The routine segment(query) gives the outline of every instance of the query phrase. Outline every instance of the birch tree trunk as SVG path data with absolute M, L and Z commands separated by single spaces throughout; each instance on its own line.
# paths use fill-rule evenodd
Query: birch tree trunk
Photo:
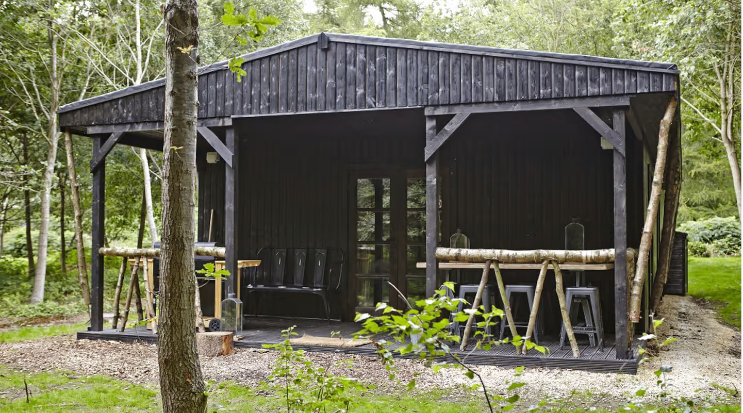
M 160 335 L 158 341 L 158 357 L 163 411 L 167 413 L 196 412 L 201 413 L 207 410 L 207 398 L 195 341 L 194 316 L 195 275 L 194 270 L 194 181 L 196 159 L 197 84 L 199 33 L 199 20 L 196 0 L 169 0 L 164 7 L 164 18 L 166 26 L 166 63 L 164 155 L 162 201 L 163 212 L 160 290 Z
M 71 192 L 72 202 L 74 217 L 74 226 L 76 243 L 78 283 L 86 306 L 90 306 L 90 289 L 88 279 L 87 264 L 85 258 L 84 238 L 82 220 L 82 211 L 80 202 L 79 187 L 75 165 L 73 145 L 71 135 L 69 131 L 65 131 L 65 141 L 66 159 Z
M 67 273 L 66 256 L 67 252 L 66 248 L 65 233 L 65 194 L 64 175 L 60 169 L 58 172 L 58 181 L 60 193 L 60 240 L 60 262 L 62 273 L 66 278 Z
M 641 300 L 643 287 L 648 270 L 648 263 L 654 228 L 658 213 L 666 162 L 670 127 L 676 112 L 677 102 L 676 97 L 671 97 L 664 115 L 660 123 L 658 146 L 651 191 L 637 259 L 635 275 L 631 288 L 631 295 L 629 312 L 631 321 L 635 323 L 639 322 Z
M 31 303 L 41 303 L 44 299 L 50 217 L 51 190 L 53 185 L 59 134 L 56 113 L 59 107 L 59 98 L 61 81 L 58 71 L 57 51 L 58 45 L 58 37 L 53 26 L 51 18 L 48 24 L 48 32 L 50 47 L 49 73 L 51 82 L 49 108 L 49 121 L 47 137 L 49 145 L 46 160 L 46 164 L 42 179 L 41 204 L 38 246 L 37 251 L 38 255 L 33 288 L 30 300 Z
M 0 256 L 2 256 L 4 251 L 4 239 L 6 223 L 7 216 L 7 212 L 9 200 L 9 191 L 4 194 L 2 202 L 2 213 L 0 219 Z
M 32 214 L 31 207 L 29 183 L 28 174 L 23 174 L 24 194 L 24 212 L 25 226 L 26 248 L 28 267 L 28 275 L 31 276 L 35 273 L 35 264 L 33 246 L 31 228 L 31 220 Z M 30 167 L 29 163 L 28 146 L 28 136 L 24 133 L 22 140 L 23 154 L 24 164 L 26 167 Z
M 151 180 L 149 163 L 146 149 L 140 147 L 140 151 L 139 158 L 140 156 L 143 171 L 144 181 L 144 190 L 146 210 L 146 215 L 150 236 L 151 244 L 154 248 L 154 244 L 159 238 L 154 216 L 154 210 L 152 198 Z

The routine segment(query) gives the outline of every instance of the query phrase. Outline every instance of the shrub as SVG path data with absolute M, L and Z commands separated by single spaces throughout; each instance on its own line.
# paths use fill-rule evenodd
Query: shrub
M 739 256 L 741 251 L 741 232 L 740 223 L 737 218 L 733 217 L 725 218 L 716 217 L 707 220 L 693 221 L 686 222 L 679 226 L 680 231 L 688 233 L 689 239 L 689 253 L 694 256 L 710 257 L 729 256 Z

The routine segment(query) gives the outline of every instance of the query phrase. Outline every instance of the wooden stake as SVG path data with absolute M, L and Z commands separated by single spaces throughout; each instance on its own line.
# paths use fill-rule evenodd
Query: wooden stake
M 139 257 L 136 257 L 133 266 L 130 278 L 130 282 L 123 314 L 121 326 L 119 327 L 119 331 L 122 332 L 124 331 L 127 323 L 132 299 L 134 295 L 135 289 L 138 290 L 138 279 L 137 275 L 139 268 Z M 141 319 L 137 320 L 141 322 Z M 116 327 L 114 325 L 114 330 Z M 141 302 L 140 307 L 141 309 Z
M 114 298 L 114 306 L 113 325 L 113 329 L 117 328 L 119 317 L 120 319 L 120 299 L 124 276 L 126 271 L 128 258 L 123 256 L 120 270 L 118 275 Z
M 481 279 L 472 306 L 472 312 L 467 321 L 460 346 L 460 350 L 464 351 L 467 345 L 471 332 L 472 326 L 474 322 L 476 310 L 479 308 L 483 293 L 488 281 L 488 277 L 491 264 L 491 260 L 486 260 L 484 266 Z
M 635 274 L 632 284 L 629 315 L 630 321 L 635 323 L 639 321 L 642 292 L 648 269 L 647 267 L 653 232 L 658 212 L 665 168 L 670 128 L 676 110 L 677 102 L 674 96 L 672 96 L 660 125 L 657 153 L 650 197 L 641 240 Z
M 212 237 L 213 219 L 214 215 L 214 211 L 215 210 L 211 209 L 209 225 L 208 238 L 208 242 L 211 242 Z
M 147 318 L 151 320 L 152 332 L 156 334 L 157 332 L 157 325 L 156 314 L 153 303 L 153 294 L 150 288 L 149 282 L 148 265 L 148 261 L 147 257 L 142 257 L 143 263 L 143 270 L 147 307 Z
M 544 261 L 540 270 L 539 276 L 537 281 L 534 299 L 527 328 L 526 334 L 524 338 L 524 344 L 522 348 L 522 354 L 527 354 L 526 340 L 530 340 L 534 331 L 536 321 L 540 304 L 544 281 L 548 270 L 549 261 Z
M 200 301 L 200 294 L 199 290 L 198 279 L 194 276 L 195 286 L 195 309 L 196 323 L 198 327 L 198 331 L 201 333 L 205 333 L 205 328 L 201 306 Z
M 580 352 L 572 327 L 569 315 L 566 308 L 566 300 L 564 292 L 563 279 L 558 263 L 552 260 L 552 265 L 555 273 L 556 285 L 556 290 L 561 313 L 563 321 L 573 354 L 576 359 L 580 356 Z
M 493 261 L 493 267 L 500 295 L 504 304 L 504 310 L 506 318 L 508 322 L 512 337 L 516 337 L 518 335 L 514 320 L 511 312 L 510 303 L 506 296 L 505 288 L 500 270 L 498 261 Z M 520 348 L 516 348 L 516 353 L 519 354 L 520 352 Z

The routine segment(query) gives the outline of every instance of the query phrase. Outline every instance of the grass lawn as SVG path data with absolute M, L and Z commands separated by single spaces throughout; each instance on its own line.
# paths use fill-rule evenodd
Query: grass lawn
M 17 329 L 0 332 L 0 343 L 7 343 L 31 340 L 43 337 L 47 337 L 71 334 L 84 330 L 88 327 L 84 321 L 80 323 L 70 324 L 63 324 L 48 326 L 30 326 Z
M 152 385 L 137 385 L 104 376 L 81 377 L 70 373 L 61 372 L 29 374 L 19 372 L 0 366 L 0 413 L 24 411 L 62 412 L 73 411 L 96 412 L 160 412 L 160 399 L 158 389 Z M 486 412 L 486 407 L 477 394 L 473 393 L 469 396 L 456 395 L 443 391 L 430 391 L 419 393 L 358 394 L 358 405 L 349 410 L 356 413 L 395 412 L 447 413 L 472 412 Z M 287 410 L 283 404 L 283 394 L 270 395 L 232 383 L 209 383 L 209 412 L 225 411 L 244 412 L 282 412 Z M 538 410 L 559 413 L 573 413 L 589 411 L 584 407 L 561 407 L 558 400 Z M 732 405 L 708 406 L 704 411 L 724 413 L 741 412 L 740 406 Z M 646 412 L 650 406 L 612 410 L 607 410 L 599 407 L 592 412 Z M 24 380 L 28 385 L 30 396 L 27 404 Z M 656 412 L 672 412 L 660 406 Z M 524 411 L 528 406 L 521 405 L 515 411 Z
M 741 257 L 709 258 L 689 257 L 689 294 L 695 297 L 703 298 L 713 303 L 717 308 L 723 322 L 741 328 Z

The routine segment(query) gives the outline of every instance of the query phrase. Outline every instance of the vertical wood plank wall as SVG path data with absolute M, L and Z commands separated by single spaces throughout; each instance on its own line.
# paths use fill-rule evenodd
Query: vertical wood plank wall
M 601 149 L 597 133 L 570 110 L 513 114 L 473 115 L 441 150 L 442 169 L 450 173 L 442 192 L 447 227 L 454 231 L 459 228 L 471 238 L 473 247 L 523 249 L 564 247 L 564 227 L 576 215 L 586 227 L 586 248 L 612 248 L 613 239 L 612 152 Z M 292 118 L 292 122 L 279 119 L 252 119 L 237 124 L 241 145 L 241 258 L 247 258 L 263 247 L 316 247 L 341 248 L 349 260 L 349 171 L 362 166 L 424 169 L 425 117 L 420 109 L 388 112 L 338 114 Z M 214 233 L 218 242 L 223 242 L 224 164 L 206 164 L 199 156 L 199 240 L 205 240 L 208 229 L 209 209 L 215 208 Z M 627 180 L 628 246 L 638 247 L 643 215 L 642 146 L 628 131 L 627 144 Z M 613 331 L 613 274 L 609 271 L 588 275 L 600 287 L 607 331 Z M 292 315 L 322 315 L 310 297 L 276 297 L 276 309 Z M 536 272 L 506 272 L 507 283 L 536 278 Z M 351 294 L 345 291 L 334 297 L 336 317 L 339 308 Z M 475 272 L 464 275 L 473 282 L 480 274 Z M 344 284 L 348 285 L 348 274 L 344 274 Z M 550 324 L 559 325 L 556 317 Z

